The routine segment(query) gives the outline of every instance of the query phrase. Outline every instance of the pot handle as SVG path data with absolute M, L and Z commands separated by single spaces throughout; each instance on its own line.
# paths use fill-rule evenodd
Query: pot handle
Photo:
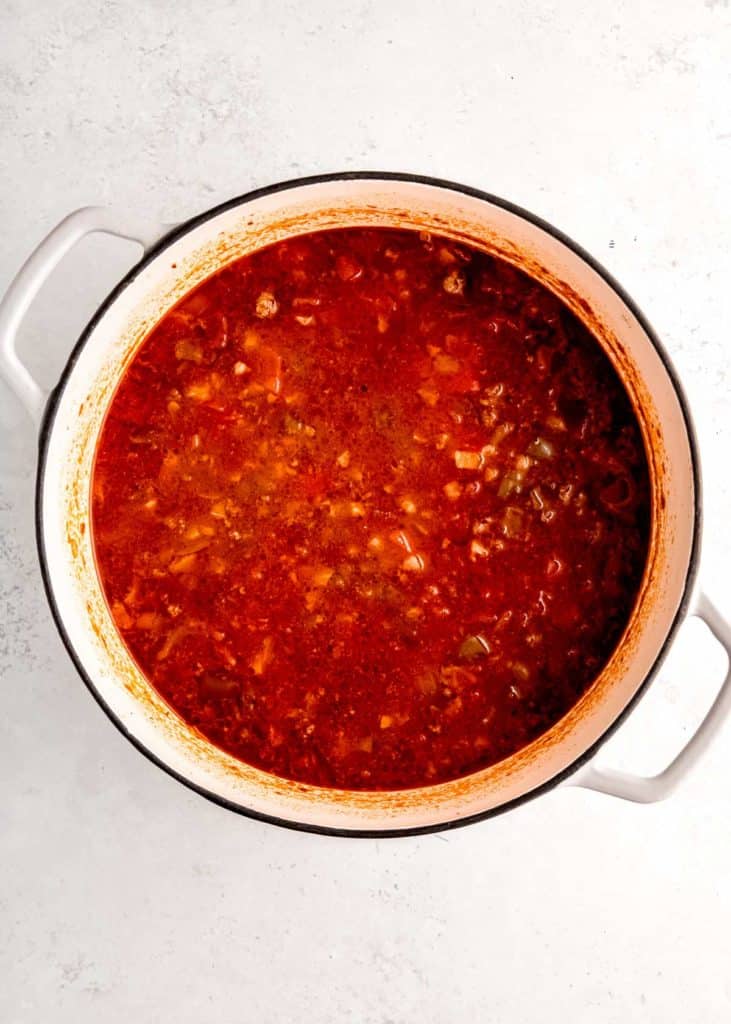
M 663 771 L 652 777 L 637 776 L 607 768 L 598 768 L 593 761 L 584 766 L 568 781 L 569 785 L 574 785 L 635 802 L 649 803 L 661 800 L 668 797 L 685 775 L 695 766 L 731 711 L 731 626 L 705 594 L 701 591 L 690 614 L 703 620 L 727 653 L 729 663 L 725 678 L 715 699 L 695 733 L 671 762 Z
M 17 332 L 24 317 L 36 295 L 53 270 L 76 243 L 90 233 L 100 232 L 137 242 L 147 251 L 171 226 L 152 226 L 138 222 L 135 218 L 111 208 L 89 206 L 79 209 L 67 216 L 43 239 L 18 272 L 0 302 L 0 372 L 32 417 L 36 425 L 40 424 L 48 396 L 18 357 L 16 349 Z

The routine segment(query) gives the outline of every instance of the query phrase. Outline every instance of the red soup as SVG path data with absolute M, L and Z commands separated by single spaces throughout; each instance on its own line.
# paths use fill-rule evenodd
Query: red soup
M 109 409 L 96 453 L 93 487 L 93 534 L 99 574 L 116 626 L 144 674 L 174 710 L 209 740 L 243 761 L 289 779 L 339 788 L 384 790 L 441 783 L 500 761 L 539 736 L 571 708 L 607 662 L 628 621 L 646 560 L 650 515 L 648 472 L 641 434 L 622 384 L 596 341 L 562 303 L 541 285 L 502 261 L 440 237 L 389 229 L 345 229 L 315 233 L 271 246 L 228 265 L 204 282 L 156 325 L 127 368 Z

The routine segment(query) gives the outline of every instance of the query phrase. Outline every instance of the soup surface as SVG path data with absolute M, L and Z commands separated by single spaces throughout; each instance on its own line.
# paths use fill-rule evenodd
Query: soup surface
M 137 351 L 113 398 L 98 445 L 93 480 L 93 534 L 98 570 L 115 623 L 140 668 L 180 717 L 239 759 L 293 780 L 347 789 L 394 789 L 442 782 L 490 765 L 530 743 L 568 711 L 605 665 L 628 620 L 646 559 L 650 515 L 648 473 L 640 432 L 620 381 L 593 337 L 547 289 L 500 260 L 435 236 L 388 229 L 342 229 L 301 236 L 240 259 L 209 278 L 160 321 Z

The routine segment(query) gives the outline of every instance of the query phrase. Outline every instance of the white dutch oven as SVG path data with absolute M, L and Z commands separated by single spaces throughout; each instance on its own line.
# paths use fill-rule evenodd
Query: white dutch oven
M 305 829 L 360 835 L 402 834 L 455 826 L 504 810 L 561 782 L 588 787 L 638 802 L 664 797 L 700 755 L 731 706 L 731 672 L 697 732 L 671 764 L 657 777 L 644 778 L 597 769 L 591 759 L 637 698 L 657 668 L 680 621 L 686 615 L 700 615 L 729 651 L 731 630 L 707 599 L 693 588 L 700 536 L 700 481 L 693 432 L 682 392 L 665 353 L 643 317 L 610 276 L 576 245 L 547 224 L 500 199 L 451 183 L 405 175 L 354 173 L 304 179 L 260 190 L 229 202 L 163 235 L 106 209 L 86 208 L 70 215 L 41 243 L 10 287 L 0 309 L 2 372 L 41 428 L 37 494 L 37 537 L 43 576 L 56 624 L 81 675 L 110 718 L 139 749 L 180 781 L 233 810 Z M 422 789 L 385 793 L 335 791 L 287 782 L 234 760 L 185 725 L 151 688 L 126 651 L 105 604 L 95 566 L 89 527 L 90 474 L 97 436 L 120 375 L 149 330 L 180 297 L 227 262 L 280 239 L 312 230 L 357 225 L 410 227 L 450 235 L 511 261 L 545 283 L 586 323 L 604 347 L 628 389 L 642 428 L 652 476 L 653 520 L 648 564 L 630 623 L 608 665 L 576 706 L 545 735 L 507 760 L 460 780 Z M 77 344 L 49 401 L 14 352 L 17 327 L 40 286 L 65 253 L 85 234 L 99 231 L 141 242 L 146 253 L 101 306 Z

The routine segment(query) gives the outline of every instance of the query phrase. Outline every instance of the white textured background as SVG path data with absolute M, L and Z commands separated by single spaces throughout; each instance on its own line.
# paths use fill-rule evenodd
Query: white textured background
M 729 931 L 731 920 L 731 725 L 673 800 L 646 808 L 571 789 L 552 794 L 505 816 L 446 836 L 392 841 L 343 841 L 290 833 L 233 816 L 186 791 L 142 758 L 110 725 L 77 678 L 53 629 L 41 590 L 31 529 L 35 438 L 22 409 L 0 381 L 0 1022 L 11 1024 L 314 1022 L 457 1024 L 722 1022 L 731 1019 Z M 355 168 L 411 170 L 460 180 L 510 198 L 557 224 L 596 255 L 632 293 L 664 339 L 689 392 L 704 458 L 706 521 L 703 577 L 717 602 L 731 611 L 729 324 L 731 320 L 731 11 L 727 0 L 496 2 L 267 2 L 0 0 L 0 289 L 50 226 L 77 205 L 107 201 L 157 219 L 178 220 L 256 186 L 306 173 Z M 724 659 L 698 622 L 689 624 L 649 697 L 601 757 L 644 770 L 660 767 L 698 719 L 723 674 Z M 43 381 L 53 383 L 76 334 L 98 302 L 137 254 L 132 246 L 96 238 L 82 243 L 45 288 L 24 328 L 22 352 Z

